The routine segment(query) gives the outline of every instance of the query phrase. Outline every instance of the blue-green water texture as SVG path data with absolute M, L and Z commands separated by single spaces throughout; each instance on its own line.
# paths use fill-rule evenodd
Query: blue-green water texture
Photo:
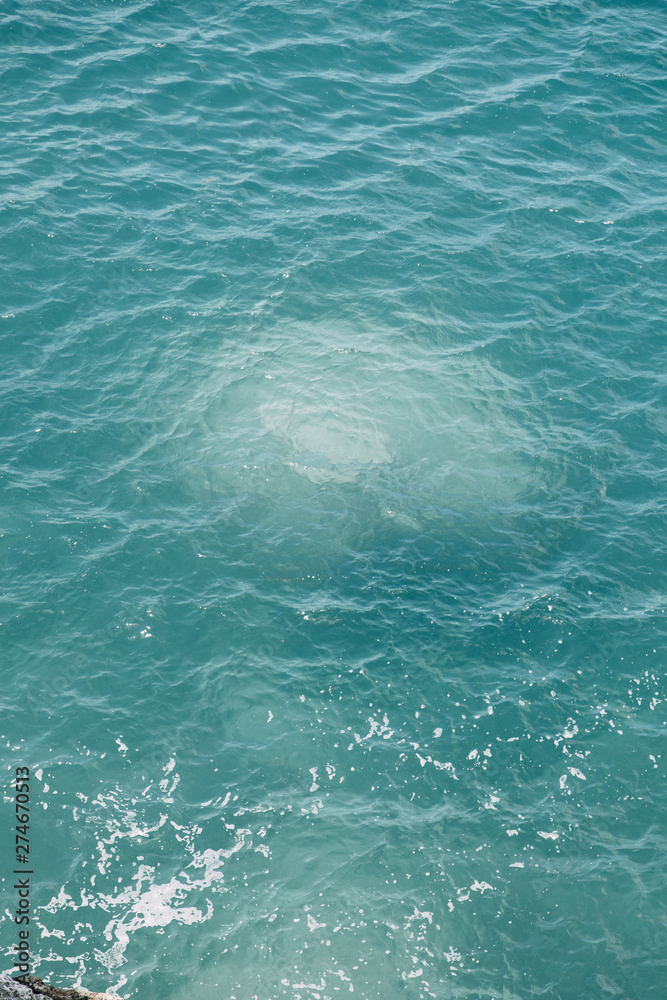
M 16 944 L 12 780 L 16 766 L 31 768 L 31 971 L 58 985 L 81 984 L 139 1000 L 335 1000 L 352 994 L 357 1000 L 648 1000 L 667 997 L 666 617 L 667 597 L 667 6 L 650 0 L 225 0 L 7 0 L 2 9 L 0 521 L 3 787 L 0 949 L 10 972 Z

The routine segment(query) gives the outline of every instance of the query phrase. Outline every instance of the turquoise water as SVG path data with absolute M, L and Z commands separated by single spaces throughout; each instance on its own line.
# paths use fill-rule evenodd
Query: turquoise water
M 2 15 L 1 341 L 2 743 L 6 757 L 2 955 L 12 969 L 11 776 L 18 765 L 32 768 L 33 972 L 64 986 L 75 982 L 137 998 L 253 1000 L 359 998 L 664 998 L 667 966 L 665 722 L 667 373 L 665 277 L 667 15 L 661 2 L 450 2 L 83 2 L 7 2 Z

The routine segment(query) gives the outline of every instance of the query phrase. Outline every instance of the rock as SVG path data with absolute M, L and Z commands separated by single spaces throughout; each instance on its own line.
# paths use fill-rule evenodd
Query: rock
M 28 987 L 23 985 L 8 975 L 0 973 L 0 1000 L 34 1000 L 34 995 Z
M 33 1000 L 45 997 L 51 998 L 51 1000 L 122 1000 L 117 995 L 108 993 L 96 993 L 83 989 L 63 988 L 55 987 L 43 982 L 40 978 L 33 976 L 23 976 L 20 982 L 4 974 L 0 974 L 0 1000 Z

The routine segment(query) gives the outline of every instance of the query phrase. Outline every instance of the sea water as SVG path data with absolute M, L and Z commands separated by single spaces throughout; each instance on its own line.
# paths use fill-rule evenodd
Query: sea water
M 305 1000 L 452 997 L 495 1000 L 665 997 L 667 970 L 665 721 L 667 373 L 665 278 L 667 17 L 663 3 L 524 0 L 272 2 L 9 2 L 2 9 L 1 362 L 2 736 L 5 772 L 2 953 L 9 972 L 16 944 L 13 773 L 31 769 L 31 968 L 45 980 L 158 999 Z

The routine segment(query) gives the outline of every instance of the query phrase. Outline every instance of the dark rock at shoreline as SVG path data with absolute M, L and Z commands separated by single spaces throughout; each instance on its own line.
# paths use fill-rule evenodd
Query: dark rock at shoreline
M 47 997 L 51 1000 L 121 1000 L 117 995 L 108 993 L 98 993 L 83 989 L 63 988 L 55 987 L 43 982 L 38 976 L 27 976 L 16 979 L 0 973 L 0 1000 L 35 1000 L 35 997 Z

